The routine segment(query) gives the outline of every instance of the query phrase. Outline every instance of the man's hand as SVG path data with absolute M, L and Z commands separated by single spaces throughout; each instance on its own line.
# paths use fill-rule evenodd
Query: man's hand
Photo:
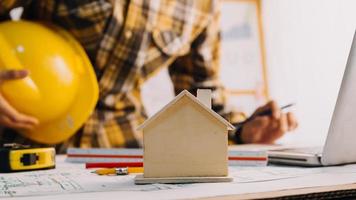
M 32 129 L 39 123 L 37 119 L 33 117 L 20 113 L 8 103 L 1 93 L 0 94 L 0 124 L 4 126 L 16 129 Z M 3 70 L 1 71 L 0 72 L 0 84 L 1 84 L 6 81 L 12 80 L 21 79 L 27 76 L 28 75 L 28 71 L 24 70 Z
M 276 102 L 270 101 L 265 105 L 259 108 L 255 111 L 253 115 L 257 117 L 243 125 L 241 136 L 241 140 L 245 143 L 257 143 L 272 144 L 276 140 L 282 136 L 283 136 L 285 132 L 293 130 L 297 128 L 298 124 L 296 119 L 293 113 L 287 112 L 289 113 L 282 113 Z M 272 116 L 256 116 L 257 115 L 262 112 L 268 110 L 272 111 Z

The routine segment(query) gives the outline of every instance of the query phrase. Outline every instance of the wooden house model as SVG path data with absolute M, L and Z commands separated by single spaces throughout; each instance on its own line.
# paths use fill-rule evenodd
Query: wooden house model
M 157 182 L 165 183 L 186 182 L 219 182 L 217 177 L 224 178 L 219 180 L 222 181 L 230 181 L 230 179 L 226 179 L 228 174 L 228 131 L 235 127 L 211 109 L 211 90 L 198 90 L 197 97 L 185 90 L 178 95 L 168 104 L 153 116 L 144 122 L 138 129 L 143 131 L 144 155 L 144 169 L 143 180 L 167 180 L 165 181 L 152 181 L 152 183 Z M 210 181 L 201 181 L 203 177 L 211 177 Z M 146 182 L 142 182 L 138 181 L 138 184 L 143 183 L 150 183 L 150 181 Z

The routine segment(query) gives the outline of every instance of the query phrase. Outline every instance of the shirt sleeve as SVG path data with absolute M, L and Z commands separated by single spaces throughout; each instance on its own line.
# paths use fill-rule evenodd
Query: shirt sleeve
M 233 124 L 243 121 L 246 117 L 244 113 L 228 110 L 226 107 L 226 93 L 224 88 L 219 79 L 220 57 L 220 13 L 218 10 L 213 16 L 211 22 L 198 36 L 192 43 L 190 52 L 186 55 L 178 58 L 169 66 L 169 74 L 173 83 L 174 89 L 176 95 L 185 89 L 196 95 L 197 88 L 212 89 L 212 109 Z M 229 143 L 236 143 L 236 136 L 235 131 L 229 133 Z

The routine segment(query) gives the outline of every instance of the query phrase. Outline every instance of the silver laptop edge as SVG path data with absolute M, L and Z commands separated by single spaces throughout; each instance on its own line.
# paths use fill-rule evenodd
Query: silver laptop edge
M 334 110 L 329 128 L 327 138 L 321 154 L 296 153 L 292 151 L 288 152 L 287 150 L 283 151 L 269 151 L 269 161 L 272 163 L 299 165 L 309 166 L 332 165 L 336 165 L 356 162 L 356 87 L 356 32 L 355 32 L 343 77 L 336 104 Z

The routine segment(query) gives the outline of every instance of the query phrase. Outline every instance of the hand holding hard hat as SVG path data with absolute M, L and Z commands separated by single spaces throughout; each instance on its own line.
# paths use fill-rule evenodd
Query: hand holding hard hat
M 17 112 L 21 119 L 31 125 L 32 129 L 19 129 L 20 133 L 33 140 L 42 143 L 53 144 L 61 142 L 67 139 L 71 136 L 80 128 L 90 115 L 94 109 L 98 98 L 98 86 L 93 68 L 86 54 L 78 42 L 68 33 L 62 29 L 52 26 L 49 27 L 39 23 L 23 21 L 9 21 L 0 24 L 0 69 L 4 74 L 8 70 L 21 70 L 25 69 L 29 71 L 29 75 L 16 80 L 3 81 L 0 85 L 1 96 L 5 99 L 0 102 L 0 107 L 9 103 L 7 110 L 12 109 Z M 40 122 L 35 126 L 36 122 L 35 117 Z M 4 117 L 4 112 L 0 114 Z M 1 113 L 5 111 L 0 109 Z
M 37 119 L 33 117 L 20 113 L 8 103 L 6 99 L 0 94 L 0 124 L 4 125 L 11 128 L 18 129 L 32 129 L 39 123 Z M 0 71 L 0 84 L 5 81 L 9 81 L 18 79 L 22 79 L 28 75 L 28 71 L 24 70 L 4 70 Z

